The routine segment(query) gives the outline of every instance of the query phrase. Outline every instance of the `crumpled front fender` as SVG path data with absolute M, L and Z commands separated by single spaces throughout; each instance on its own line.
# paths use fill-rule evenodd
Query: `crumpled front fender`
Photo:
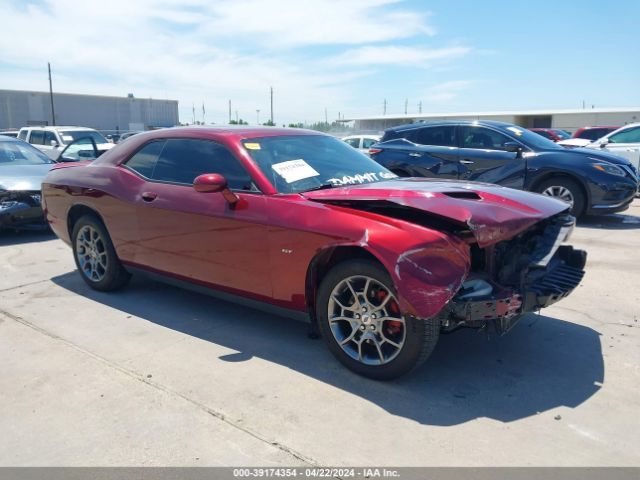
M 443 236 L 436 240 L 413 248 L 402 253 L 394 259 L 393 264 L 386 263 L 396 287 L 402 311 L 406 314 L 425 319 L 433 317 L 439 313 L 458 291 L 468 274 L 471 262 L 469 246 L 460 240 L 451 237 Z

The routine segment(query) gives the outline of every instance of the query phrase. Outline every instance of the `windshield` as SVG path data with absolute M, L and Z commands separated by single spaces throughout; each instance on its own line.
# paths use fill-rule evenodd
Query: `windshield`
M 532 131 L 513 125 L 514 126 L 505 127 L 503 131 L 534 150 L 564 150 L 564 147 L 558 145 L 554 142 Z
M 553 131 L 556 135 L 562 139 L 567 139 L 571 137 L 571 135 L 567 132 L 563 130 L 558 129 L 554 129 Z
M 54 163 L 51 159 L 34 147 L 26 143 L 14 141 L 6 141 L 4 142 L 0 142 L 0 167 L 4 166 L 25 165 L 38 165 Z
M 293 135 L 256 138 L 244 140 L 243 145 L 252 158 L 279 193 L 294 193 L 326 187 L 370 183 L 396 177 L 396 175 L 342 141 L 333 137 L 321 135 Z
M 68 144 L 78 139 L 88 137 L 93 139 L 96 144 L 103 144 L 108 143 L 105 137 L 98 132 L 89 130 L 68 130 L 64 131 L 60 131 L 60 135 L 64 143 Z

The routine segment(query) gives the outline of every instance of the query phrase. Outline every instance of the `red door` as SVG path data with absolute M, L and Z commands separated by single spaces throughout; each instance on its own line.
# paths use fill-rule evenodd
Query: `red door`
M 133 202 L 135 211 L 137 234 L 134 261 L 137 265 L 180 278 L 238 293 L 247 293 L 257 297 L 272 298 L 267 242 L 268 230 L 264 197 L 253 184 L 249 175 L 239 162 L 224 146 L 212 141 L 192 139 L 168 139 L 146 144 L 121 167 L 129 169 L 139 177 Z M 192 186 L 194 178 L 205 173 L 220 173 L 227 179 L 229 187 L 239 195 L 240 201 L 232 207 L 221 193 L 197 193 Z

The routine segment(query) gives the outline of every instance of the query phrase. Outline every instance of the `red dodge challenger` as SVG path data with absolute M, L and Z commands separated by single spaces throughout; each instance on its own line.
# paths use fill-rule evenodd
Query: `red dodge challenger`
M 92 289 L 107 291 L 124 287 L 132 273 L 140 273 L 244 303 L 311 320 L 312 331 L 320 333 L 337 359 L 354 372 L 376 379 L 391 379 L 410 371 L 430 356 L 440 333 L 461 327 L 494 328 L 499 334 L 508 331 L 522 314 L 543 308 L 567 296 L 583 279 L 586 253 L 563 244 L 575 225 L 567 204 L 545 196 L 487 184 L 397 177 L 374 161 L 334 137 L 305 130 L 270 128 L 173 128 L 136 135 L 90 162 L 99 154 L 89 138 L 68 146 L 61 163 L 45 177 L 42 190 L 46 218 L 57 235 L 71 246 L 80 275 Z

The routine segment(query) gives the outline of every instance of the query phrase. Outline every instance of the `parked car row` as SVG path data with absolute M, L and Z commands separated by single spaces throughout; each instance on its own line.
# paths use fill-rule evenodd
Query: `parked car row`
M 64 126 L 47 127 L 31 126 L 16 130 L 0 132 L 0 230 L 9 228 L 27 230 L 48 228 L 40 204 L 40 186 L 44 177 L 56 162 L 71 162 L 94 159 L 114 146 L 105 139 L 103 135 L 91 128 Z
M 71 248 L 80 276 L 91 288 L 105 292 L 122 288 L 134 272 L 283 314 L 311 319 L 313 332 L 321 334 L 333 356 L 354 372 L 376 379 L 392 379 L 412 370 L 430 355 L 441 333 L 462 327 L 491 328 L 501 334 L 509 331 L 522 315 L 553 304 L 570 294 L 583 278 L 586 254 L 565 244 L 574 226 L 576 214 L 622 211 L 631 202 L 638 188 L 638 173 L 626 159 L 594 149 L 566 149 L 529 130 L 502 122 L 418 122 L 389 129 L 369 148 L 370 158 L 329 135 L 297 129 L 259 128 L 174 128 L 145 133 L 103 150 L 100 136 L 89 134 L 70 140 L 70 127 L 23 129 L 28 140 L 53 130 L 67 145 L 58 155 L 61 165 L 20 139 L 3 138 L 0 143 L 0 175 L 0 225 L 27 226 L 45 211 L 47 223 Z M 265 241 L 247 243 L 247 237 Z

